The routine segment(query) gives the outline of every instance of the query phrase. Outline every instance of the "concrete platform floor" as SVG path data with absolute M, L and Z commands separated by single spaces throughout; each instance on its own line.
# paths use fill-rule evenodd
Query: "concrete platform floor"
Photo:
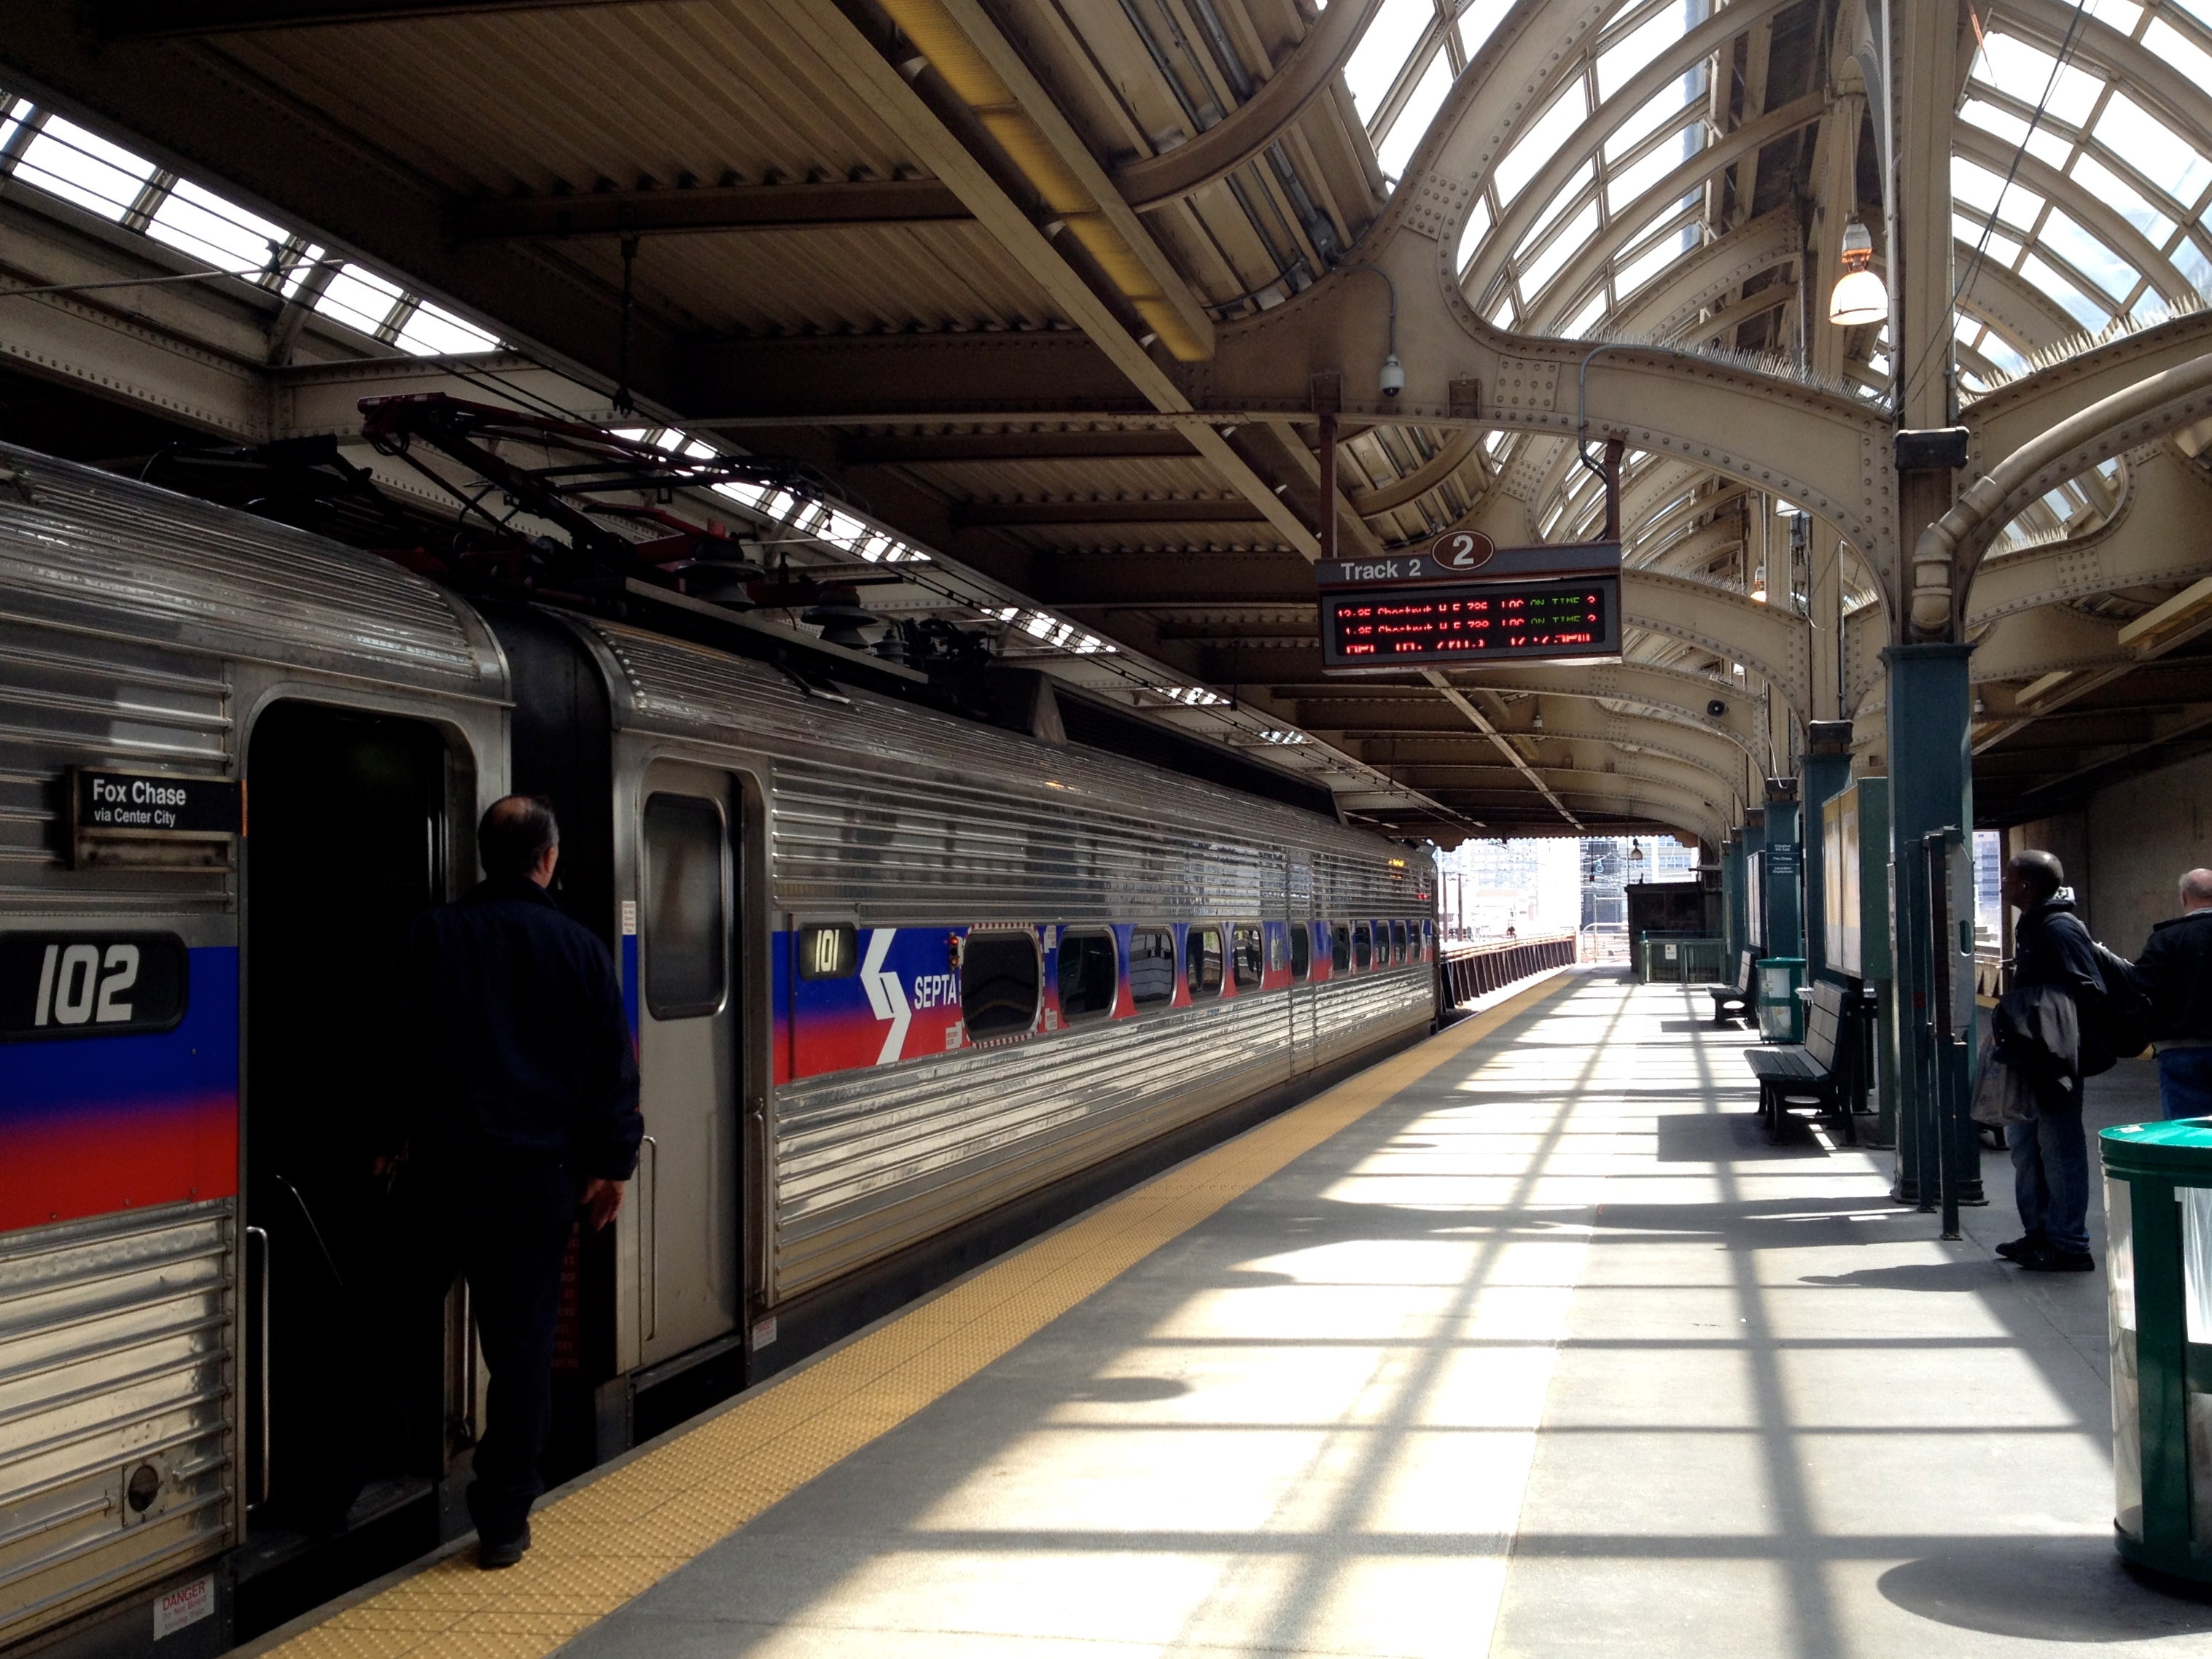
M 1935 1218 L 1887 1201 L 1887 1158 L 1803 1137 L 1771 1147 L 1754 1124 L 1743 1031 L 1714 1030 L 1702 992 L 1625 984 L 1611 970 L 1565 976 L 1555 994 L 1414 1079 L 568 1641 L 577 1659 L 648 1654 L 679 1659 L 1086 1659 L 1234 1654 L 1400 1656 L 2015 1656 L 2080 1648 L 2212 1656 L 2212 1605 L 2170 1596 L 2128 1577 L 2112 1553 L 2103 1275 L 2023 1275 L 1988 1250 L 2016 1231 L 2002 1155 L 1985 1160 L 1993 1206 L 1968 1213 L 1969 1242 L 1941 1243 Z M 2154 1114 L 2143 1062 L 2094 1085 L 2100 1121 Z

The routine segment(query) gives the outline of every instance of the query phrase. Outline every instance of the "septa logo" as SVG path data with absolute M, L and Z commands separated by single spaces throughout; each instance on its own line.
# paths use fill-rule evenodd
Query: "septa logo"
M 897 931 L 894 928 L 872 929 L 860 975 L 874 1018 L 891 1022 L 875 1065 L 889 1064 L 900 1059 L 913 1012 L 899 975 L 884 965 Z

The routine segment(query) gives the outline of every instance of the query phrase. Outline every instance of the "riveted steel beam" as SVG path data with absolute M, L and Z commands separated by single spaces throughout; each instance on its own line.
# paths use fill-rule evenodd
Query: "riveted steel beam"
M 2203 526 L 2212 520 L 2212 483 L 2167 443 L 2130 452 L 2124 469 L 2123 492 L 2113 516 L 2092 530 L 2060 542 L 2022 549 L 1984 559 L 1976 574 L 1967 598 L 1967 627 L 1975 629 L 2002 616 L 2130 587 L 2185 584 L 2212 574 L 2212 551 L 2203 541 Z
M 1149 210 L 1180 199 L 1227 175 L 1276 142 L 1347 61 L 1378 7 L 1381 0 L 1356 0 L 1323 10 L 1307 34 L 1250 97 L 1212 126 L 1169 150 L 1118 167 L 1113 178 L 1124 199 L 1140 210 Z
M 88 21 L 99 35 L 110 40 L 216 34 L 464 15 L 494 15 L 586 5 L 637 4 L 641 0 L 100 0 L 86 9 Z
M 1173 498 L 1161 499 L 1101 500 L 980 501 L 955 504 L 951 512 L 956 526 L 1095 526 L 1183 524 L 1255 523 L 1265 521 L 1260 509 L 1243 499 Z
M 1972 430 L 1972 468 L 1984 470 L 2096 402 L 2123 392 L 2159 373 L 2182 366 L 2212 351 L 2212 310 L 2177 317 L 2078 352 L 2016 379 L 1966 405 L 1960 418 Z
M 955 191 L 938 180 L 893 179 L 717 185 L 500 198 L 471 202 L 452 210 L 449 220 L 459 239 L 564 239 L 617 236 L 778 231 L 968 220 L 970 211 Z
M 796 38 L 816 50 L 850 89 L 914 151 L 917 161 L 957 191 L 982 227 L 1042 286 L 1146 404 L 1157 413 L 1190 414 L 1194 405 L 1173 377 L 1053 246 L 1051 240 L 909 85 L 904 76 L 831 0 L 757 0 L 770 8 Z M 969 0 L 937 0 L 951 23 L 978 55 L 978 75 L 1007 85 L 1062 168 L 1091 195 L 1111 194 L 1097 204 L 1110 229 L 1129 244 L 1146 272 L 1161 280 L 1161 294 L 1191 330 L 1212 341 L 1212 321 L 1194 307 L 1187 285 L 1170 268 L 1161 279 L 1157 246 L 1143 227 L 1122 224 L 1127 210 L 1068 125 L 981 8 Z M 1310 558 L 1318 556 L 1318 540 L 1210 423 L 1193 422 L 1185 434 L 1225 483 L 1260 509 L 1291 545 Z M 718 410 L 709 384 L 694 381 L 695 408 L 703 414 Z M 780 411 L 785 419 L 807 418 L 787 407 Z
M 841 438 L 837 447 L 842 463 L 857 465 L 904 465 L 935 464 L 1129 459 L 1195 459 L 1197 453 L 1186 436 L 1173 428 L 1153 429 L 1134 428 L 1110 429 L 1023 428 L 974 431 L 902 432 Z

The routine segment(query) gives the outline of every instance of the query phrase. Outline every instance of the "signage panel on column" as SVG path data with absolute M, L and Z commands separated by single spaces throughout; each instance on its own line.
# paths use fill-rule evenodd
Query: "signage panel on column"
M 1477 532 L 1458 532 L 1438 536 L 1426 549 L 1383 558 L 1330 561 L 1316 568 L 1324 667 L 1334 672 L 1371 672 L 1505 660 L 1594 660 L 1619 656 L 1621 634 L 1620 550 L 1616 543 L 1497 549 Z

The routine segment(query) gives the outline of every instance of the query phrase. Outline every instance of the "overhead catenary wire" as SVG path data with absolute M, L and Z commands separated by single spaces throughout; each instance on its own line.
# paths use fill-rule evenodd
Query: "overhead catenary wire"
M 1996 226 L 1996 216 L 2012 186 L 2075 44 L 2087 14 L 2087 0 L 2076 0 L 2067 28 L 2054 58 L 2046 82 L 2014 153 L 1989 214 L 1984 217 L 1979 238 L 1964 270 L 1956 278 L 1948 302 L 1944 330 L 1930 337 L 1910 370 L 1893 380 L 1893 398 L 1900 402 L 1908 386 L 1923 372 L 1937 345 L 1955 337 L 1960 298 L 1976 281 Z M 1976 55 L 1986 55 L 1979 12 L 1969 7 L 1976 31 Z

